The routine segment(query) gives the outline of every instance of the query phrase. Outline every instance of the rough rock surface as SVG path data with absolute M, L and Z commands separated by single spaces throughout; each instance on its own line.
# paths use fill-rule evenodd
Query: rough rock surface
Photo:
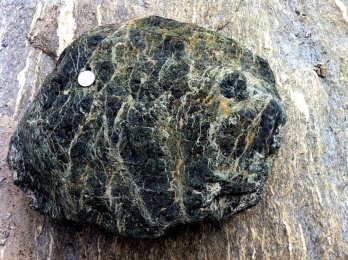
M 4 215 L 11 213 L 2 229 L 9 234 L 5 245 L 0 247 L 0 259 L 152 259 L 348 259 L 348 112 L 348 31 L 347 0 L 322 1 L 312 0 L 301 1 L 257 0 L 189 0 L 126 0 L 1 0 L 0 8 L 0 179 L 6 178 L 0 186 L 0 212 Z M 258 55 L 266 59 L 274 72 L 278 91 L 286 107 L 287 121 L 281 132 L 282 143 L 263 192 L 264 198 L 255 206 L 223 221 L 221 225 L 204 222 L 176 228 L 169 235 L 153 241 L 144 239 L 135 240 L 118 236 L 110 236 L 91 228 L 77 229 L 71 226 L 60 226 L 28 207 L 29 198 L 12 183 L 12 174 L 7 165 L 8 144 L 16 128 L 18 121 L 32 101 L 47 75 L 56 66 L 56 57 L 63 49 L 84 32 L 96 26 L 115 23 L 119 24 L 135 17 L 157 15 L 185 22 L 193 23 L 234 39 Z M 326 66 L 326 78 L 319 77 L 315 70 L 318 63 Z
M 240 47 L 235 41 L 194 25 L 153 16 L 146 18 L 131 20 L 121 25 L 111 25 L 98 28 L 81 36 L 63 51 L 54 70 L 46 79 L 33 102 L 24 115 L 11 141 L 9 152 L 9 163 L 14 172 L 15 183 L 34 197 L 32 206 L 39 211 L 57 220 L 67 220 L 82 224 L 96 224 L 112 232 L 128 236 L 153 238 L 162 235 L 168 228 L 184 223 L 190 223 L 205 219 L 219 220 L 252 206 L 260 200 L 263 187 L 279 145 L 278 135 L 280 127 L 285 123 L 285 115 L 275 84 L 273 73 L 265 60 Z M 78 73 L 86 69 L 92 70 L 96 76 L 95 83 L 88 87 L 81 87 L 77 81 Z

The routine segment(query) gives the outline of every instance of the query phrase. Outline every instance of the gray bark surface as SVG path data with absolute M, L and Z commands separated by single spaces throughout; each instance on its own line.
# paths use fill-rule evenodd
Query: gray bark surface
M 0 259 L 235 259 L 348 259 L 348 119 L 348 0 L 319 1 L 232 0 L 170 0 L 166 1 L 152 0 L 101 0 L 61 1 L 5 0 L 0 2 L 0 218 Z M 209 223 L 180 227 L 164 238 L 153 240 L 136 240 L 110 236 L 92 228 L 79 229 L 54 224 L 28 207 L 29 199 L 13 185 L 11 175 L 6 162 L 9 139 L 23 113 L 33 99 L 44 78 L 53 68 L 57 57 L 68 44 L 86 30 L 99 25 L 121 22 L 131 18 L 150 15 L 157 15 L 185 22 L 190 22 L 220 33 L 237 41 L 268 61 L 275 74 L 279 92 L 287 108 L 288 121 L 282 131 L 282 145 L 267 183 L 262 201 L 256 206 L 223 222 L 220 226 Z

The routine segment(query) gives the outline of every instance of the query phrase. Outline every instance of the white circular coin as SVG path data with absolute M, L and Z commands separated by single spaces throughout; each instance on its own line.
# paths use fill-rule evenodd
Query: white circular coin
M 95 80 L 95 76 L 93 72 L 88 70 L 87 70 L 79 73 L 78 78 L 78 83 L 82 86 L 86 87 L 91 85 L 93 84 Z

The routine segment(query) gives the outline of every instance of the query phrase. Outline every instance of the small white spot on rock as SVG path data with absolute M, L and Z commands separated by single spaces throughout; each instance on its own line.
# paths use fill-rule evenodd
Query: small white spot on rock
M 95 76 L 93 72 L 88 70 L 87 70 L 79 73 L 78 78 L 78 83 L 82 86 L 86 87 L 91 85 L 93 84 L 95 80 Z
M 269 30 L 268 30 L 264 32 L 264 48 L 268 50 L 272 49 L 271 48 L 271 39 Z
M 339 0 L 335 0 L 335 3 L 338 7 L 342 13 L 342 16 L 345 21 L 348 22 L 348 9 L 346 5 L 341 1 Z
M 216 195 L 221 191 L 221 187 L 220 183 L 214 183 L 210 184 L 210 183 L 206 185 L 206 188 L 208 192 L 212 195 L 212 197 Z
M 60 8 L 60 12 L 58 18 L 58 23 L 57 34 L 59 41 L 59 46 L 57 52 L 58 57 L 63 51 L 67 45 L 71 43 L 74 37 L 76 26 L 76 22 L 74 16 L 75 1 L 71 1 L 65 0 L 64 5 Z
M 302 93 L 295 91 L 292 96 L 292 98 L 295 104 L 299 111 L 303 113 L 306 119 L 306 121 L 309 121 L 309 109 L 307 104 Z

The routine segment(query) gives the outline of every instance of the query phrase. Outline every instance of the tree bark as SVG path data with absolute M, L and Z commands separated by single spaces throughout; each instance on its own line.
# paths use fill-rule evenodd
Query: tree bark
M 0 139 L 0 259 L 149 259 L 348 259 L 348 101 L 348 1 L 280 0 L 165 0 L 73 0 L 50 1 L 40 0 L 3 0 L 0 4 Z M 29 199 L 13 185 L 11 175 L 6 162 L 9 139 L 23 113 L 33 99 L 44 78 L 54 67 L 57 57 L 68 44 L 86 30 L 99 25 L 122 22 L 132 17 L 156 15 L 181 21 L 194 23 L 234 39 L 268 61 L 275 74 L 279 92 L 287 108 L 288 121 L 282 132 L 282 145 L 265 188 L 263 199 L 258 205 L 225 221 L 220 225 L 204 223 L 180 227 L 163 238 L 155 240 L 137 240 L 108 235 L 93 228 L 79 229 L 75 227 L 57 225 L 28 207 Z

